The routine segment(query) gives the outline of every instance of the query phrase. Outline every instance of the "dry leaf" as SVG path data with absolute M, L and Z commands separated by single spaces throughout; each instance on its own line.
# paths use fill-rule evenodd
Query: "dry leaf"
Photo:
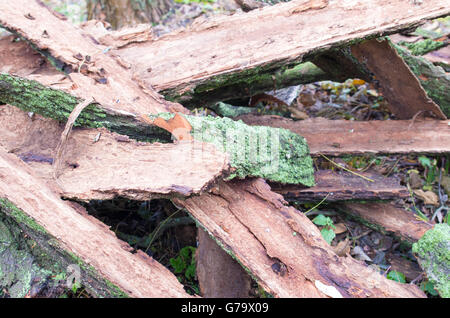
M 335 224 L 335 228 L 334 231 L 336 235 L 339 234 L 343 233 L 347 231 L 346 225 L 343 223 L 337 223 L 339 224 Z
M 433 191 L 414 190 L 414 194 L 422 200 L 423 200 L 424 204 L 429 204 L 435 206 L 439 206 L 439 199 L 436 193 L 432 192 Z
M 346 238 L 346 239 L 339 242 L 336 246 L 332 246 L 332 249 L 338 256 L 342 257 L 348 255 L 350 252 L 350 242 L 348 238 Z

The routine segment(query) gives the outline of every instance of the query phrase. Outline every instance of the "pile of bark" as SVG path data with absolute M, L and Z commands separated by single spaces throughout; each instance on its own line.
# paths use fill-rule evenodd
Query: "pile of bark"
M 131 253 L 131 248 L 76 202 L 124 197 L 135 200 L 166 198 L 188 211 L 199 227 L 198 275 L 202 296 L 244 297 L 252 279 L 274 297 L 426 297 L 417 286 L 393 282 L 354 258 L 336 255 L 314 224 L 285 200 L 312 201 L 324 199 L 343 202 L 344 210 L 413 244 L 420 263 L 442 296 L 449 296 L 449 226 L 435 227 L 388 203 L 356 204 L 345 200 L 387 200 L 409 196 L 409 192 L 394 179 L 371 175 L 361 178 L 351 174 L 314 171 L 311 156 L 353 154 L 450 153 L 450 111 L 449 78 L 442 69 L 395 46 L 384 36 L 417 26 L 425 20 L 450 14 L 447 0 L 407 1 L 356 1 L 296 0 L 239 14 L 195 21 L 191 27 L 155 39 L 149 25 L 109 32 L 101 22 L 91 21 L 78 28 L 38 1 L 20 0 L 0 3 L 0 26 L 15 34 L 0 39 L 0 238 L 0 283 L 13 296 L 31 296 L 54 275 L 72 276 L 75 264 L 83 286 L 94 296 L 190 297 L 170 271 L 143 252 Z M 272 89 L 275 81 L 277 88 L 324 79 L 342 80 L 351 77 L 377 81 L 397 120 L 371 122 L 331 121 L 324 119 L 292 120 L 275 116 L 240 115 L 234 118 L 194 116 L 186 106 L 209 106 L 226 99 L 249 96 Z M 248 159 L 252 152 L 274 154 Z

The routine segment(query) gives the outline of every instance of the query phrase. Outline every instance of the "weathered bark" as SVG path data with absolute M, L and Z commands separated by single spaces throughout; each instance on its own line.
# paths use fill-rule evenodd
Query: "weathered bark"
M 450 137 L 449 120 L 439 121 L 418 119 L 413 120 L 373 121 L 368 122 L 340 120 L 329 120 L 318 118 L 296 121 L 276 116 L 257 116 L 249 114 L 236 117 L 251 125 L 266 125 L 288 129 L 305 137 L 308 143 L 312 155 L 324 154 L 334 156 L 345 154 L 375 154 L 382 153 L 386 154 L 419 153 L 447 153 L 450 149 Z
M 253 179 L 219 184 L 212 192 L 184 200 L 175 200 L 177 204 L 183 205 L 197 221 L 201 227 L 205 229 L 223 249 L 233 256 L 256 280 L 266 291 L 276 297 L 323 297 L 327 295 L 334 297 L 424 297 L 423 293 L 415 286 L 401 284 L 388 280 L 376 272 L 350 257 L 338 257 L 322 237 L 318 229 L 305 215 L 293 208 L 287 206 L 281 196 L 271 191 L 269 186 L 261 179 Z M 328 286 L 328 292 L 323 286 Z
M 384 234 L 392 234 L 404 241 L 411 243 L 417 242 L 426 232 L 432 228 L 432 225 L 426 222 L 417 219 L 414 213 L 401 208 L 398 208 L 389 203 L 343 203 L 337 207 L 344 212 L 356 218 L 361 222 L 370 227 Z
M 232 258 L 221 248 L 217 244 L 213 239 L 209 237 L 208 233 L 198 228 L 198 245 L 196 257 L 197 266 L 196 267 L 201 295 L 206 298 L 246 298 L 250 296 L 249 294 L 251 286 L 251 279 L 248 273 Z
M 414 75 L 407 65 L 386 39 L 379 40 L 375 39 L 352 46 L 351 50 L 353 55 L 373 73 L 378 82 L 384 97 L 388 102 L 389 107 L 392 113 L 399 119 L 410 119 L 419 113 L 426 112 L 438 119 L 446 119 L 446 115 L 442 111 L 427 95 L 421 86 L 419 81 Z
M 36 243 L 36 254 L 44 269 L 53 273 L 66 273 L 68 265 L 73 264 L 80 266 L 82 283 L 89 291 L 98 296 L 167 297 L 188 297 L 181 285 L 170 271 L 143 253 L 131 254 L 131 247 L 117 239 L 112 231 L 101 222 L 88 215 L 84 209 L 61 200 L 54 190 L 54 186 L 39 179 L 28 166 L 12 154 L 7 154 L 4 149 L 0 147 L 0 206 L 2 219 L 7 218 L 22 230 L 25 235 L 29 235 L 31 239 L 30 244 Z
M 113 56 L 106 46 L 98 44 L 96 40 L 78 28 L 52 14 L 47 8 L 43 7 L 36 1 L 19 0 L 12 3 L 0 2 L 0 25 L 28 40 L 39 52 L 51 60 L 54 65 L 69 74 L 66 80 L 67 87 L 76 98 L 81 99 L 93 97 L 102 111 L 111 114 L 155 114 L 162 112 L 175 111 L 188 112 L 185 108 L 178 104 L 167 102 L 149 86 L 134 77 L 133 72 L 122 65 L 120 59 Z
M 449 10 L 445 0 L 435 0 L 419 6 L 411 2 L 391 1 L 383 0 L 354 2 L 350 5 L 338 1 L 332 2 L 315 0 L 313 1 L 294 1 L 227 17 L 214 17 L 207 21 L 196 20 L 192 26 L 186 30 L 177 31 L 147 43 L 129 46 L 116 52 L 123 58 L 135 66 L 139 73 L 138 77 L 150 83 L 156 90 L 173 99 L 178 98 L 188 99 L 194 94 L 212 92 L 219 87 L 229 87 L 244 81 L 252 82 L 260 75 L 296 65 L 328 49 L 340 47 L 369 38 L 392 33 L 417 25 L 427 19 L 448 14 Z
M 173 195 L 188 196 L 205 190 L 219 178 L 228 174 L 229 162 L 227 156 L 212 145 L 199 142 L 183 142 L 175 144 L 145 143 L 135 141 L 103 129 L 76 129 L 71 133 L 62 161 L 62 168 L 59 174 L 58 181 L 62 188 L 61 196 L 77 200 L 110 199 L 120 195 L 135 200 L 142 200 Z M 35 167 L 44 178 L 53 180 L 54 162 L 57 145 L 64 127 L 55 121 L 36 115 L 31 118 L 23 111 L 12 106 L 4 105 L 0 107 L 1 145 Z
M 168 12 L 173 4 L 171 0 L 147 0 L 143 1 L 129 0 L 87 0 L 88 20 L 94 19 L 107 21 L 111 24 L 112 28 L 117 29 L 127 26 L 135 25 L 141 23 L 158 23 L 164 14 Z
M 405 198 L 409 196 L 409 192 L 406 187 L 401 186 L 398 179 L 391 177 L 387 177 L 372 173 L 359 173 L 372 181 L 368 180 L 345 171 L 318 170 L 315 174 L 316 185 L 310 188 L 302 188 L 298 186 L 290 185 L 272 185 L 272 190 L 284 196 L 287 201 L 298 201 L 302 202 L 313 201 L 319 201 L 325 198 L 327 202 L 333 201 L 358 200 L 389 200 L 399 198 Z

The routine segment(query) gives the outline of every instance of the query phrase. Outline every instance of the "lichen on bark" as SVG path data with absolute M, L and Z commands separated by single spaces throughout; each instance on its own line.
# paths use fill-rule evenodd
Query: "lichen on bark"
M 442 224 L 436 224 L 433 229 L 427 231 L 419 241 L 412 246 L 412 251 L 416 256 L 420 265 L 425 271 L 429 280 L 434 283 L 435 288 L 443 298 L 450 298 L 450 226 L 444 223 Z
M 184 115 L 192 127 L 191 133 L 195 140 L 214 144 L 219 150 L 229 154 L 231 166 L 236 169 L 230 176 L 230 179 L 235 177 L 242 178 L 249 176 L 261 177 L 272 181 L 289 184 L 301 184 L 308 186 L 314 186 L 314 172 L 312 160 L 309 154 L 309 148 L 305 138 L 286 129 L 263 126 L 250 126 L 241 121 L 235 121 L 231 119 L 211 116 L 199 117 Z

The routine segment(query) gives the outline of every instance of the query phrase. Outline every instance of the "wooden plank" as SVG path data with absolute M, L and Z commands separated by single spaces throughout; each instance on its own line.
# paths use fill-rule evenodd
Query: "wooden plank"
M 207 20 L 197 19 L 188 29 L 176 31 L 152 41 L 136 44 L 132 44 L 117 51 L 118 55 L 136 68 L 138 77 L 165 95 L 172 98 L 183 94 L 189 95 L 191 91 L 206 92 L 220 86 L 230 85 L 239 81 L 244 77 L 257 76 L 268 71 L 299 63 L 318 52 L 369 38 L 394 33 L 418 24 L 427 19 L 449 14 L 450 10 L 447 0 L 428 0 L 420 5 L 410 1 L 373 0 L 369 1 L 358 0 L 352 1 L 296 0 L 289 2 L 254 10 L 248 13 L 213 17 Z
M 305 137 L 308 143 L 312 155 L 324 154 L 334 156 L 345 154 L 378 154 L 429 153 L 446 153 L 450 151 L 450 120 L 439 121 L 417 119 L 413 121 L 405 120 L 371 121 L 366 122 L 341 120 L 329 120 L 322 118 L 317 118 L 300 121 L 295 121 L 277 116 L 257 116 L 249 114 L 237 117 L 249 125 L 267 125 L 272 127 L 285 128 Z
M 102 109 L 110 113 L 149 114 L 156 114 L 160 112 L 171 112 L 178 111 L 188 113 L 186 109 L 180 105 L 166 101 L 150 87 L 133 77 L 133 71 L 121 65 L 119 60 L 111 55 L 106 46 L 100 44 L 88 34 L 84 32 L 79 28 L 53 14 L 38 1 L 19 0 L 12 2 L 0 2 L 0 25 L 17 34 L 32 43 L 34 47 L 61 69 L 68 73 L 68 79 L 71 84 L 71 94 L 81 99 L 93 97 Z
M 409 196 L 409 192 L 406 187 L 402 186 L 397 178 L 391 177 L 387 177 L 373 173 L 359 173 L 363 176 L 372 180 L 372 182 L 345 171 L 319 170 L 315 174 L 316 185 L 310 188 L 304 188 L 293 185 L 286 185 L 272 184 L 272 190 L 284 196 L 287 201 L 319 201 L 325 198 L 329 201 L 360 200 L 389 200 L 399 198 L 405 198 Z
M 411 243 L 417 242 L 425 233 L 433 227 L 432 225 L 416 218 L 414 213 L 401 208 L 399 208 L 390 203 L 345 203 L 339 205 L 339 209 L 356 217 L 365 224 L 383 233 L 392 234 L 402 239 Z
M 144 143 L 102 129 L 76 129 L 72 132 L 68 141 L 58 182 L 62 188 L 61 196 L 78 200 L 90 200 L 94 199 L 105 200 L 120 196 L 136 200 L 147 200 L 158 197 L 175 195 L 188 196 L 205 190 L 220 177 L 227 174 L 230 167 L 228 157 L 210 144 L 199 142 L 180 142 L 176 144 Z M 9 151 L 14 153 L 37 169 L 42 177 L 53 180 L 53 161 L 63 128 L 57 121 L 35 115 L 31 119 L 27 113 L 13 106 L 3 105 L 0 109 L 0 144 Z
M 387 279 L 383 276 L 350 257 L 338 257 L 322 237 L 319 230 L 305 215 L 294 208 L 287 206 L 282 196 L 273 192 L 263 179 L 249 179 L 240 181 L 222 182 L 210 192 L 184 200 L 175 199 L 176 203 L 185 207 L 197 221 L 214 239 L 223 248 L 248 270 L 264 289 L 276 297 L 324 297 L 328 294 L 335 297 L 424 297 L 423 292 L 413 285 L 401 284 Z M 333 292 L 325 292 L 324 285 Z
M 391 45 L 387 39 L 374 39 L 372 40 L 363 42 L 351 47 L 351 51 L 354 56 L 373 73 L 378 82 L 384 97 L 388 102 L 389 107 L 392 113 L 399 119 L 410 119 L 421 113 L 426 113 L 431 114 L 438 119 L 448 119 L 442 111 L 426 94 L 419 81 L 414 75 L 405 62 Z
M 120 288 L 122 292 L 132 297 L 188 297 L 182 286 L 171 272 L 163 266 L 144 253 L 131 253 L 131 247 L 116 238 L 115 234 L 101 222 L 89 216 L 83 208 L 74 208 L 66 201 L 61 200 L 51 187 L 35 175 L 31 168 L 14 155 L 8 153 L 0 146 L 0 198 L 8 200 L 19 210 L 15 210 L 16 215 L 22 213 L 22 221 L 31 219 L 40 226 L 38 231 L 44 232 L 48 239 L 53 241 L 53 244 L 70 255 L 75 255 L 85 268 L 90 266 L 102 277 Z M 82 277 L 83 281 L 90 277 Z

